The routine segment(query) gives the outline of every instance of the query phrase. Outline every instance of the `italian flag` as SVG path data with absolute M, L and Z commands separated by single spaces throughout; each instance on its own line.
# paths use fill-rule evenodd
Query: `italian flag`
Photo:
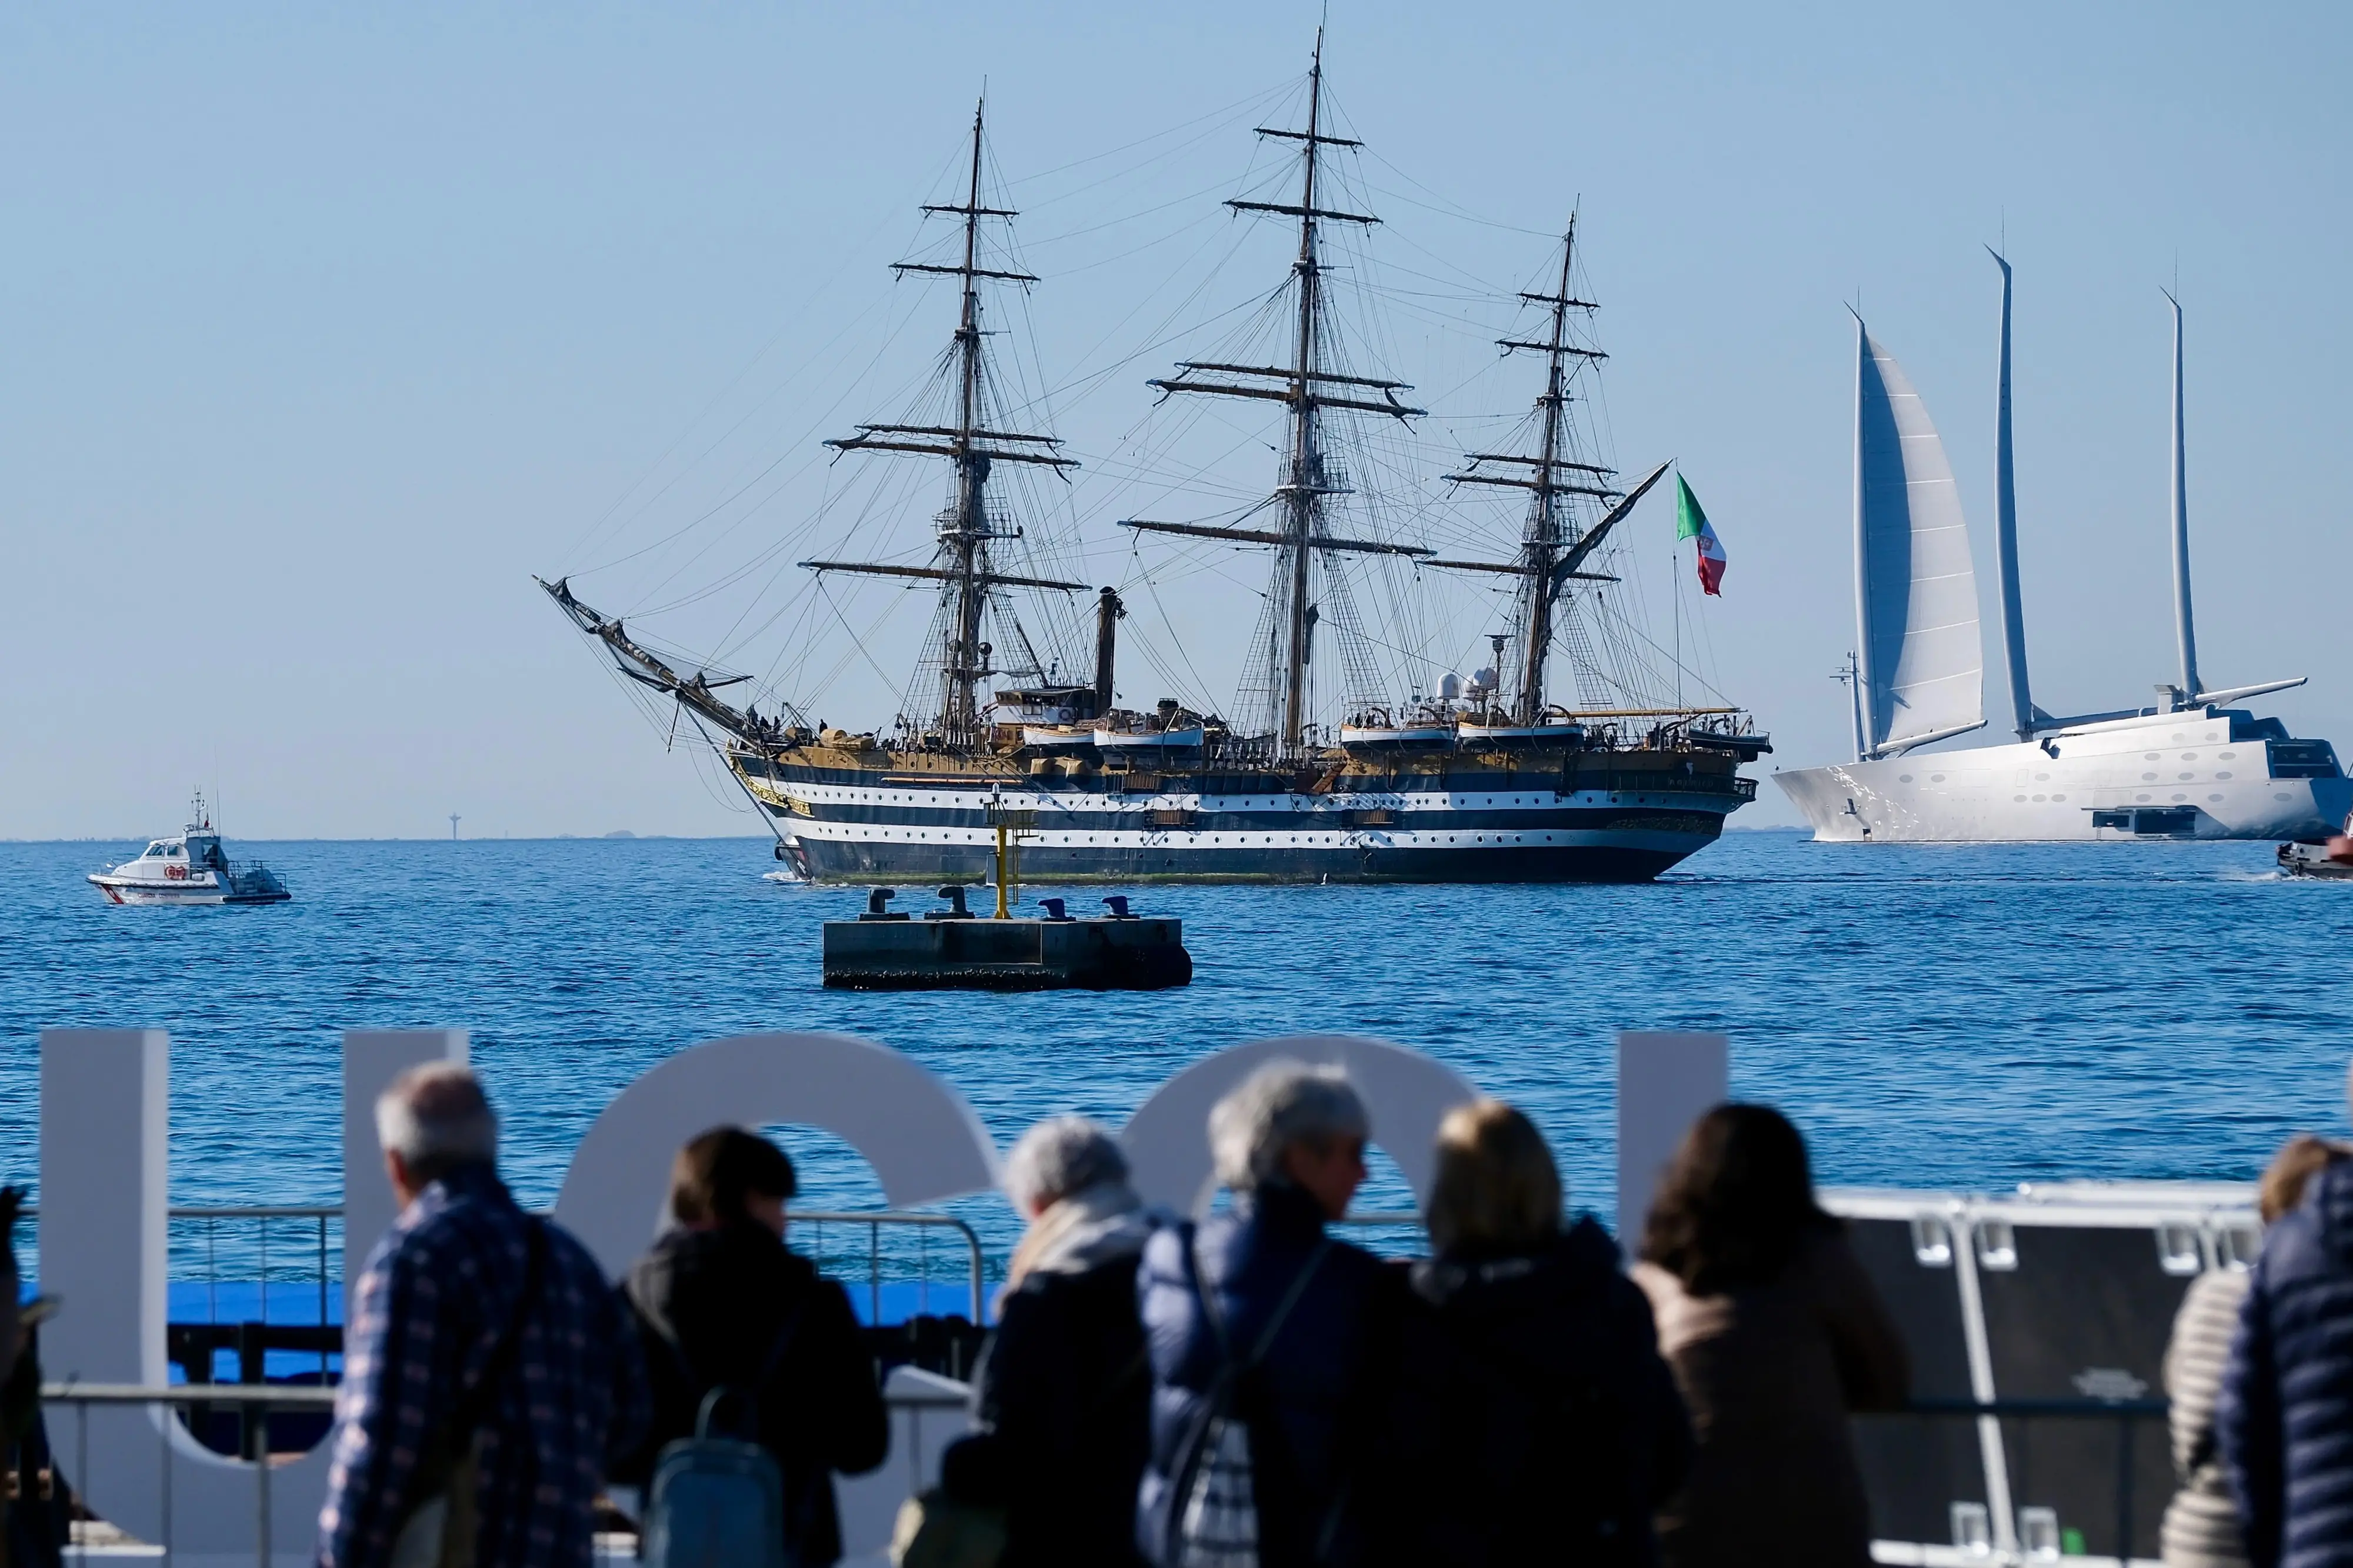
M 1686 481 L 1678 473 L 1678 541 L 1696 540 L 1696 572 L 1705 595 L 1720 596 L 1720 585 L 1728 560 L 1702 508 Z

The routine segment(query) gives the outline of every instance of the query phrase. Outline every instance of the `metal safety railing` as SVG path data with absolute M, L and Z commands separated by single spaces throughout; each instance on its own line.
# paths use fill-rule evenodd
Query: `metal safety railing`
M 201 1405 L 231 1405 L 238 1407 L 259 1426 L 272 1411 L 331 1411 L 337 1394 L 332 1389 L 258 1385 L 156 1386 L 69 1382 L 43 1384 L 41 1394 L 44 1405 L 69 1405 L 76 1409 L 75 1467 L 69 1482 L 76 1489 L 86 1488 L 90 1472 L 89 1455 L 89 1411 L 93 1405 L 143 1407 L 158 1413 Z M 271 1462 L 255 1463 L 257 1562 L 260 1568 L 269 1568 L 271 1558 Z M 155 1424 L 161 1460 L 159 1479 L 164 1555 L 168 1563 L 172 1553 L 172 1423 L 159 1419 Z M 89 1498 L 77 1492 L 77 1499 L 88 1511 Z
M 1999 1398 L 1982 1401 L 1960 1398 L 1915 1397 L 1892 1415 L 1975 1420 L 1983 1416 L 2010 1421 L 2112 1422 L 2116 1426 L 2115 1519 L 2116 1562 L 2136 1561 L 2131 1551 L 2135 1536 L 2137 1430 L 2142 1423 L 2168 1421 L 2171 1405 L 2165 1399 Z M 2027 1562 L 2057 1561 L 2061 1556 L 2082 1557 L 2082 1552 L 2066 1552 L 2055 1511 L 2029 1507 L 2017 1509 L 2019 1555 Z M 2029 1454 L 2015 1456 L 2018 1489 L 2025 1491 L 2032 1481 Z M 2029 1540 L 2028 1515 L 2046 1515 L 2050 1540 Z M 1977 1550 L 1979 1542 L 1955 1540 L 1955 1546 Z M 1955 1536 L 1962 1532 L 1957 1517 Z
M 166 1211 L 170 1222 L 202 1226 L 200 1239 L 174 1237 L 171 1253 L 176 1264 L 201 1247 L 204 1268 L 198 1279 L 208 1286 L 207 1318 L 218 1320 L 218 1287 L 223 1283 L 255 1283 L 259 1290 L 259 1317 L 266 1321 L 272 1267 L 270 1221 L 306 1221 L 303 1252 L 312 1267 L 294 1281 L 314 1292 L 319 1323 L 331 1321 L 330 1299 L 340 1247 L 331 1243 L 331 1225 L 343 1219 L 342 1205 L 173 1205 Z M 813 1226 L 817 1234 L 805 1249 L 822 1270 L 828 1261 L 858 1261 L 865 1264 L 870 1311 L 879 1316 L 884 1283 L 913 1283 L 924 1292 L 918 1300 L 927 1307 L 931 1272 L 931 1235 L 937 1230 L 954 1231 L 964 1250 L 967 1289 L 974 1319 L 981 1317 L 987 1284 L 987 1255 L 979 1236 L 970 1224 L 953 1215 L 910 1210 L 790 1210 L 786 1214 L 791 1227 Z M 220 1227 L 224 1223 L 253 1226 L 254 1278 L 232 1280 L 220 1266 Z M 884 1227 L 901 1227 L 916 1233 L 913 1279 L 895 1282 L 885 1272 L 885 1259 L 897 1257 L 881 1245 Z M 827 1226 L 864 1226 L 869 1234 L 863 1251 L 829 1251 L 824 1245 Z M 22 1211 L 28 1222 L 39 1214 L 36 1205 Z
M 952 1230 L 965 1249 L 970 1319 L 976 1323 L 986 1321 L 986 1254 L 978 1234 L 967 1222 L 955 1216 L 918 1211 L 824 1211 L 787 1209 L 787 1239 L 799 1245 L 795 1231 L 812 1226 L 818 1233 L 803 1249 L 822 1272 L 827 1260 L 823 1232 L 826 1226 L 865 1226 L 869 1234 L 866 1255 L 871 1320 L 881 1320 L 883 1279 L 881 1235 L 883 1226 L 902 1226 L 913 1231 L 918 1246 L 917 1275 L 919 1311 L 929 1306 L 930 1238 L 934 1231 Z
M 231 1405 L 242 1407 L 258 1426 L 275 1412 L 331 1412 L 337 1395 L 332 1389 L 266 1385 L 161 1386 L 70 1382 L 43 1384 L 40 1395 L 45 1407 L 69 1406 L 74 1411 L 73 1470 L 64 1479 L 67 1492 L 90 1520 L 102 1520 L 87 1490 L 91 1474 L 89 1442 L 90 1408 L 143 1408 L 156 1414 L 202 1405 Z M 886 1407 L 909 1418 L 909 1496 L 921 1489 L 923 1479 L 922 1421 L 925 1414 L 960 1415 L 967 1408 L 965 1395 L 942 1389 L 907 1389 L 884 1393 Z M 167 1565 L 174 1557 L 172 1421 L 155 1421 L 159 1452 L 161 1541 L 145 1544 L 159 1546 Z M 255 1489 L 256 1568 L 272 1568 L 272 1462 L 252 1463 Z M 53 1466 L 57 1461 L 58 1441 L 53 1424 L 50 1441 Z

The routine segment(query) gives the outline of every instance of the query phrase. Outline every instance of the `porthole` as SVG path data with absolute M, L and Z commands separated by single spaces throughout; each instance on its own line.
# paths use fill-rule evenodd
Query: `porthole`
M 2149 753 L 2145 753 L 2145 760 L 2149 761 L 2157 761 L 2160 760 L 2160 753 L 2151 752 Z
M 2186 794 L 2177 793 L 2171 796 L 2172 801 L 2179 803 L 2187 801 L 2189 797 Z
M 2213 776 L 2216 781 L 2230 780 L 2233 775 L 2228 769 L 2215 772 Z
M 2014 795 L 2014 801 L 2018 803 L 2023 803 L 2027 801 L 2028 797 L 2023 794 Z
M 1899 775 L 1899 782 L 1908 784 L 1914 782 L 1914 775 L 1908 774 Z
M 2232 752 L 2218 752 L 2218 761 L 2232 761 L 2235 760 L 2236 753 Z
M 2150 795 L 2145 794 L 2139 794 L 2135 796 L 2136 801 L 2139 803 L 2145 803 L 2149 801 L 2153 798 Z
M 2145 773 L 2143 775 L 2144 782 L 2155 782 L 2158 776 L 2155 773 Z
M 2195 777 L 2193 773 L 2185 771 L 2177 774 L 2178 779 L 2184 782 L 2189 781 Z
M 2066 798 L 2065 795 L 2061 793 L 2054 793 L 2051 797 L 2053 802 L 2063 802 Z
M 2036 782 L 2040 783 L 2049 781 L 2050 775 L 2046 773 L 2038 773 L 2034 776 Z
M 2040 794 L 2036 794 L 2031 797 L 2034 802 L 2039 803 L 2042 803 L 2048 798 L 2045 795 Z
M 2181 760 L 2186 761 L 2195 761 L 2198 754 L 2194 752 L 2184 752 L 2181 755 Z
M 1946 775 L 1942 773 L 1935 773 L 1930 776 L 1930 782 L 1935 783 L 1941 783 L 1946 781 Z
M 2221 803 L 2225 797 L 2220 794 L 2212 794 L 2209 795 L 2209 803 Z

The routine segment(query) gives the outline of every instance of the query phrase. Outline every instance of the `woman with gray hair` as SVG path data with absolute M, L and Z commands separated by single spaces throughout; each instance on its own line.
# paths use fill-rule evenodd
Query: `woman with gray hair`
M 1006 1159 L 1002 1184 L 1029 1225 L 1010 1263 L 997 1322 L 975 1379 L 975 1415 L 992 1453 L 987 1473 L 1002 1478 L 1007 1534 L 1001 1568 L 1118 1568 L 1137 1563 L 1133 1521 L 1137 1485 L 1145 1464 L 1150 1389 L 1135 1292 L 1136 1262 L 1153 1226 L 1129 1183 L 1126 1157 L 1109 1131 L 1084 1117 L 1052 1117 L 1029 1129 Z
M 1232 1194 L 1226 1212 L 1157 1231 L 1146 1247 L 1137 1282 L 1153 1374 L 1151 1455 L 1138 1496 L 1137 1543 L 1157 1568 L 1174 1568 L 1221 1551 L 1251 1550 L 1260 1568 L 1356 1563 L 1373 1556 L 1376 1543 L 1366 1516 L 1385 1489 L 1370 1475 L 1402 1285 L 1373 1255 L 1326 1237 L 1325 1225 L 1343 1216 L 1364 1177 L 1370 1117 L 1343 1069 L 1281 1060 L 1261 1067 L 1212 1109 L 1208 1131 L 1218 1179 Z

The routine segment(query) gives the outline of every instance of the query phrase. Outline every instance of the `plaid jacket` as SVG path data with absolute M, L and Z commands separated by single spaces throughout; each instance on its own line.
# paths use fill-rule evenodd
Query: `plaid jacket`
M 514 1314 L 525 1277 L 533 1223 L 488 1166 L 437 1180 L 403 1213 L 371 1253 L 352 1303 L 318 1553 L 320 1568 L 383 1568 L 410 1509 L 418 1459 L 481 1373 Z M 549 1223 L 536 1306 L 526 1316 L 485 1420 L 476 1562 L 480 1568 L 586 1568 L 592 1560 L 593 1510 L 608 1459 L 632 1444 L 648 1415 L 644 1371 L 627 1312 L 593 1258 L 571 1237 Z

